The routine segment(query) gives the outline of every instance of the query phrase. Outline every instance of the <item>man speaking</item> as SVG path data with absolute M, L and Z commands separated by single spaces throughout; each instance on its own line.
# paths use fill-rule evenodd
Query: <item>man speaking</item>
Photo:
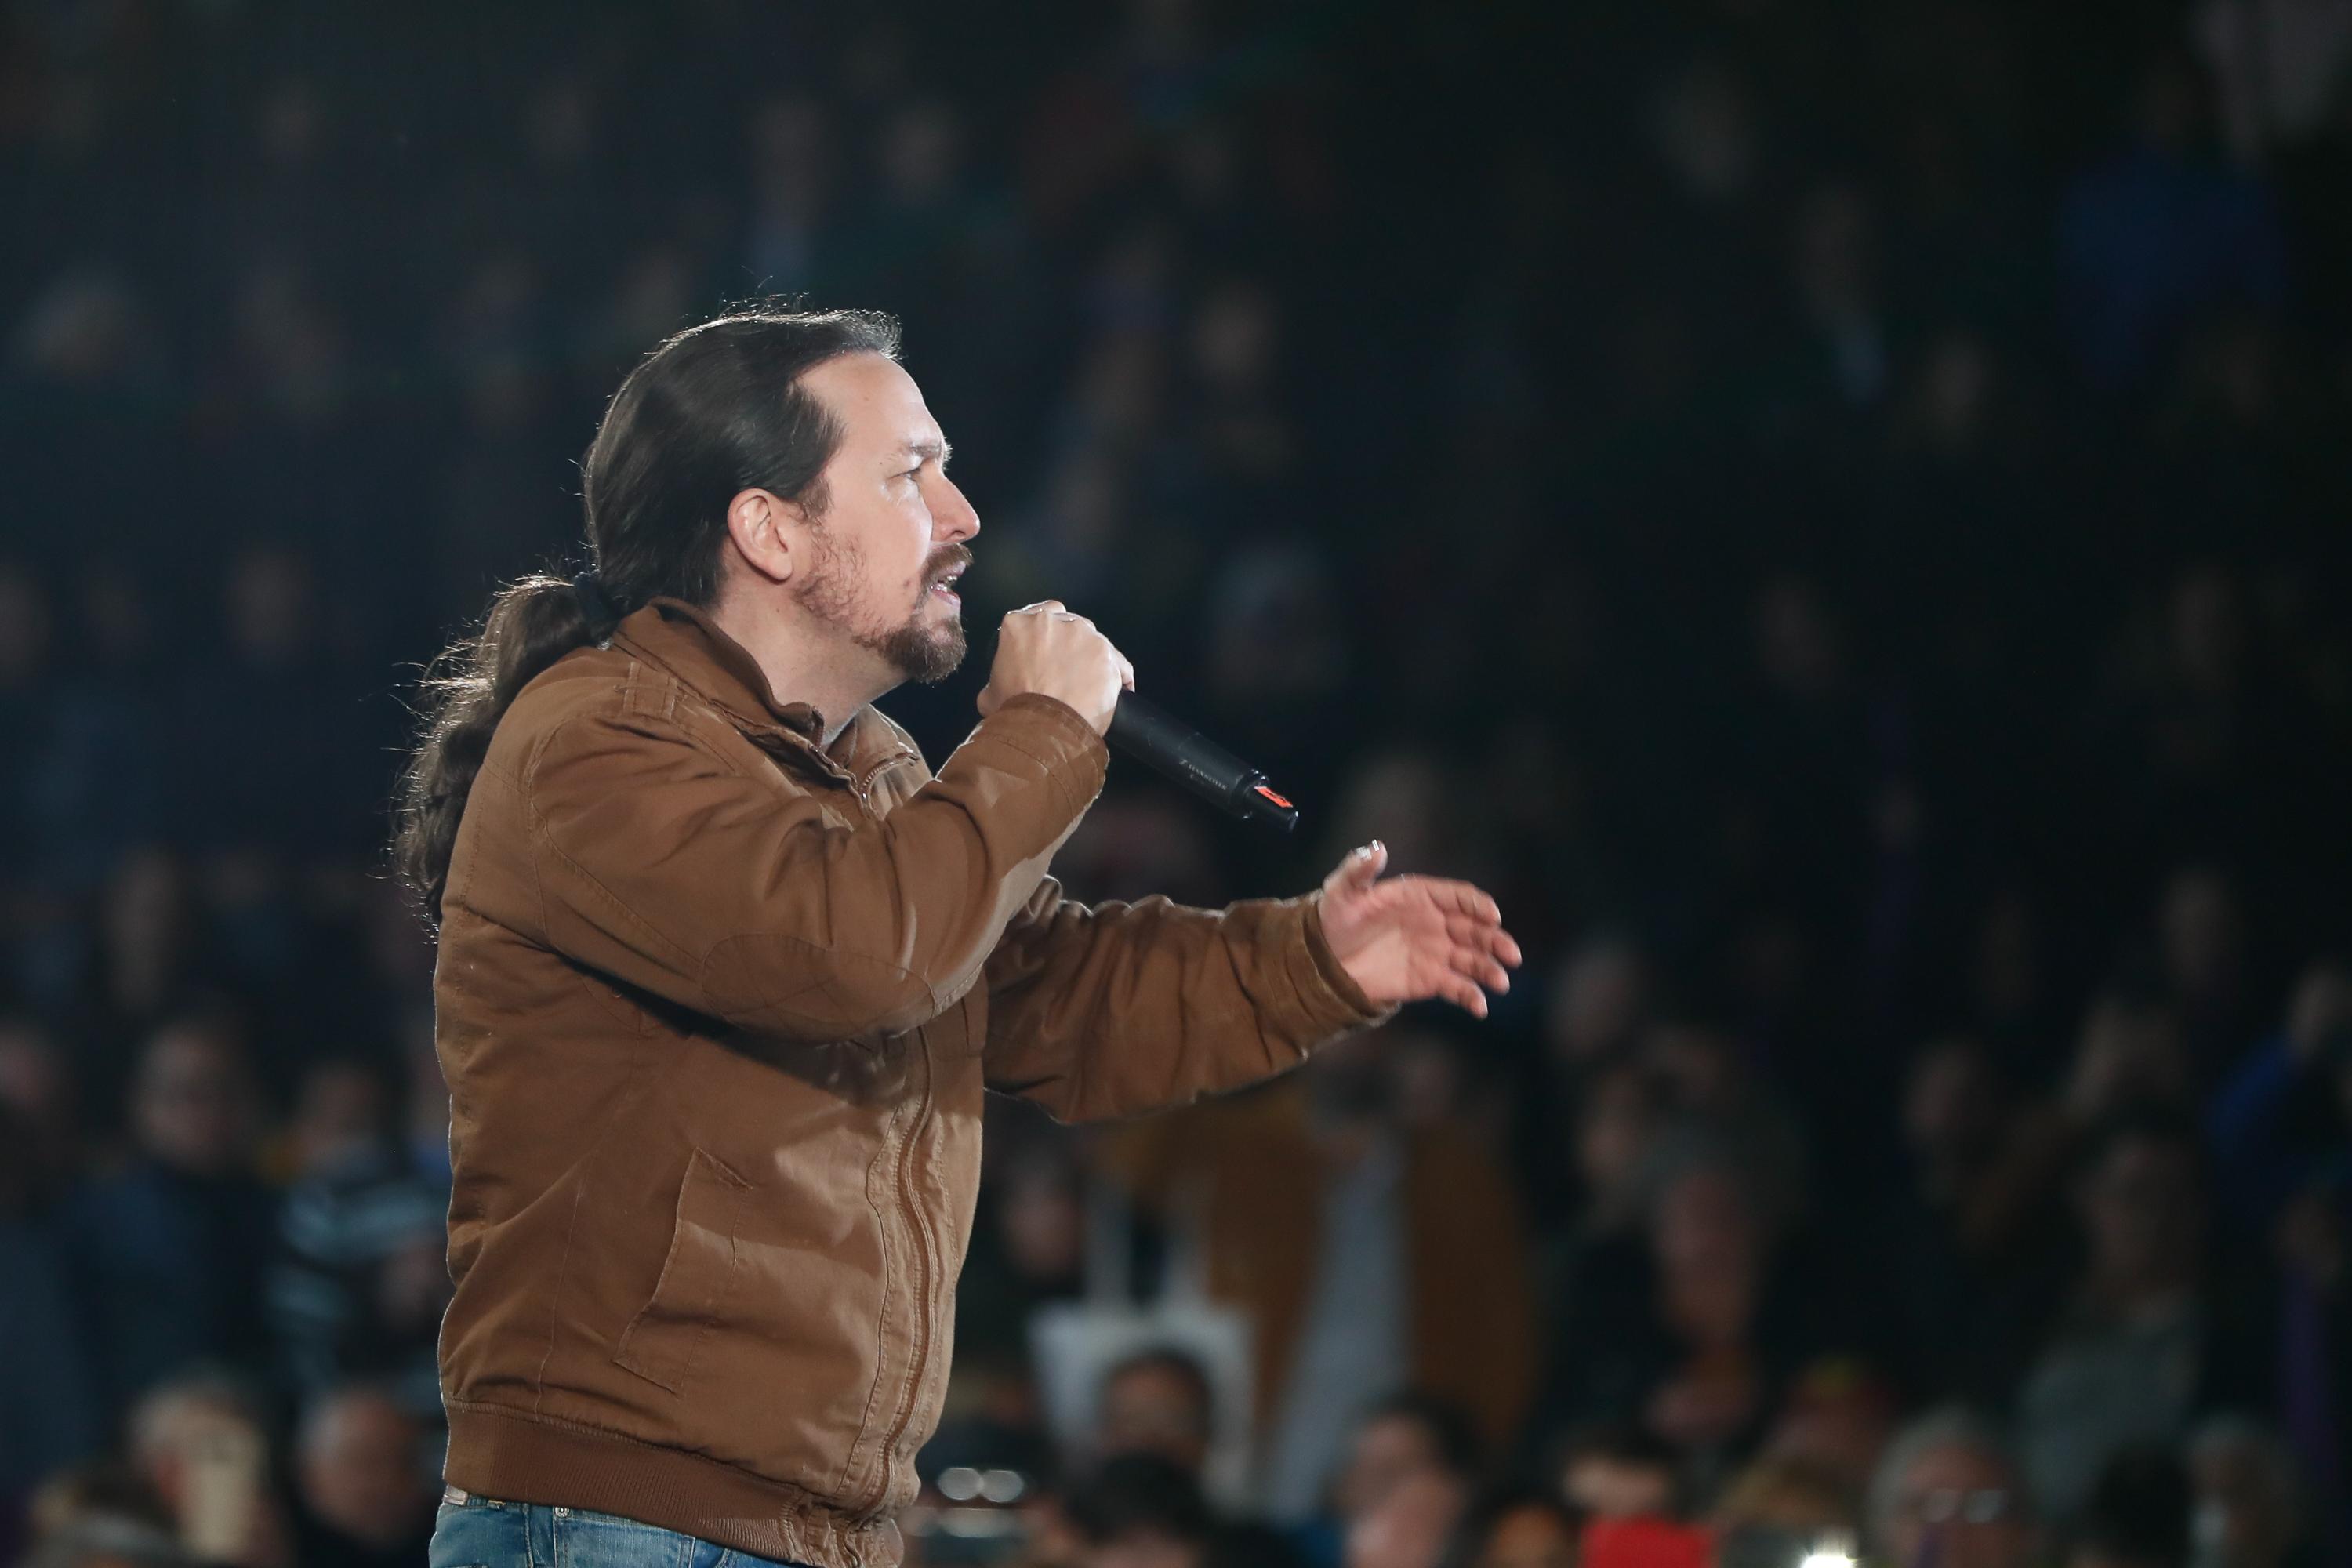
M 905 733 L 870 704 L 902 681 L 943 679 L 965 652 L 956 586 L 980 520 L 947 473 L 948 446 L 877 313 L 752 310 L 706 322 L 657 347 L 622 384 L 586 456 L 583 494 L 593 574 L 512 585 L 428 681 L 429 722 L 404 784 L 398 858 L 439 927 L 436 1027 L 453 1107 L 449 1262 L 457 1284 L 439 1356 L 451 1436 L 433 1568 L 508 1568 L 567 1562 L 715 1568 L 728 1556 L 845 1568 L 894 1568 L 916 1452 L 935 1427 L 947 1379 L 955 1289 L 975 1207 L 983 1089 L 1024 1095 L 1065 1120 L 1135 1114 L 1269 1077 L 1402 1001 L 1443 996 L 1479 1015 L 1519 956 L 1488 896 L 1461 882 L 1381 876 L 1378 845 L 1353 853 L 1314 894 L 1203 912 L 1154 900 L 1088 909 L 1064 899 L 1045 867 L 1101 788 L 1107 725 L 1132 669 L 1092 624 L 1049 601 L 1005 616 L 975 730 L 933 775 Z

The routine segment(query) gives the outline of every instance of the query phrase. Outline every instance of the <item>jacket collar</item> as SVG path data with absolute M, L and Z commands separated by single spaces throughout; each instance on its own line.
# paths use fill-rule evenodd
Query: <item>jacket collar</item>
M 824 746 L 824 716 L 809 702 L 780 702 L 755 658 L 701 609 L 678 598 L 659 596 L 621 619 L 612 640 L 672 674 L 716 707 L 748 737 L 784 740 L 827 766 L 860 779 L 894 756 L 917 754 L 902 731 L 869 705 L 853 715 L 831 748 Z

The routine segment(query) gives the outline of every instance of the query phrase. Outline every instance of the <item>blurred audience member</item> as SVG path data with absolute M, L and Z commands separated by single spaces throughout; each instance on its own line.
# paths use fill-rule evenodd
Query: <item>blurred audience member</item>
M 1866 1542 L 1874 1560 L 1906 1568 L 2031 1568 L 2039 1559 L 2042 1540 L 2021 1473 L 2000 1436 L 1981 1420 L 1955 1406 L 1924 1415 L 1895 1436 L 1874 1479 L 1868 1501 Z
M 276 1198 L 251 1173 L 258 1126 L 256 1093 L 244 1047 L 233 1027 L 221 1019 L 190 1016 L 163 1025 L 148 1038 L 134 1069 L 129 1110 L 131 1154 L 122 1170 L 91 1179 L 64 1203 L 58 1218 L 83 1321 L 89 1327 L 109 1397 L 120 1405 L 173 1372 L 194 1361 L 219 1358 L 255 1366 L 267 1357 L 259 1286 L 276 1231 Z
M 2183 43 L 2158 54 L 2143 69 L 2133 97 L 2126 146 L 2085 170 L 2065 195 L 2061 216 L 2061 268 L 2074 350 L 2088 381 L 2105 387 L 2126 386 L 2148 375 L 2202 310 L 2222 302 L 2274 305 L 2284 292 L 2284 245 L 2272 197 L 2260 182 L 2219 157 L 2210 79 Z
M 1439 1561 L 1440 1568 L 1577 1568 L 1578 1516 L 1555 1495 L 1538 1487 L 1507 1486 L 1482 1493 L 1465 1511 Z
M 294 1479 L 299 1506 L 296 1517 L 296 1556 L 302 1568 L 411 1568 L 423 1558 L 432 1531 L 436 1489 L 430 1485 L 425 1428 L 412 1412 L 383 1390 L 358 1384 L 320 1395 L 304 1414 L 294 1442 Z
M 2242 1057 L 2234 1073 L 2208 1108 L 2207 1127 L 2215 1157 L 2221 1198 L 2237 1220 L 2266 1226 L 2336 1151 L 2352 1120 L 2352 1090 L 2339 1091 L 2338 1078 L 2352 1078 L 2352 964 L 2326 957 L 2306 966 L 2294 985 L 2282 1026 L 2273 1037 Z
M 1640 947 L 1619 935 L 1592 938 L 1568 952 L 1550 981 L 1545 1023 L 1546 1043 L 1556 1061 L 1572 1070 L 1591 1068 L 1630 1050 L 1647 1013 L 1651 978 Z
M 1143 1197 L 1180 1223 L 1196 1226 L 1211 1296 L 1245 1307 L 1256 1321 L 1265 1508 L 1275 1521 L 1297 1524 L 1311 1517 L 1360 1418 L 1381 1395 L 1411 1387 L 1461 1403 L 1490 1442 L 1514 1430 L 1524 1398 L 1533 1323 L 1517 1205 L 1504 1174 L 1470 1131 L 1454 1124 L 1414 1125 L 1401 1104 L 1390 1037 L 1379 1031 L 1322 1053 L 1306 1071 L 1268 1089 L 1130 1130 L 1116 1161 Z
M 2008 1091 L 1990 1054 L 1973 1039 L 1958 1036 L 1925 1046 L 1913 1061 L 1900 1110 L 1911 1177 L 1881 1198 L 1874 1245 L 1883 1257 L 1903 1315 L 1888 1346 L 1914 1386 L 1944 1396 L 1998 1398 L 2015 1355 L 2011 1299 L 2064 1239 L 2042 1196 L 2047 1166 L 2063 1150 L 2063 1126 L 2055 1114 L 2017 1102 Z
M 122 1458 L 109 1452 L 53 1471 L 31 1495 L 25 1510 L 25 1537 L 36 1545 L 56 1532 L 94 1519 L 117 1519 L 145 1526 L 176 1542 L 173 1514 L 145 1479 Z
M 1343 1568 L 1438 1568 L 1450 1535 L 1456 1530 L 1466 1505 L 1467 1489 L 1463 1479 L 1435 1469 L 1421 1469 L 1407 1476 L 1348 1526 L 1344 1542 Z
M 1856 1507 L 1865 1492 L 1892 1436 L 1901 1406 L 1895 1388 L 1864 1364 L 1848 1358 L 1830 1357 L 1808 1366 L 1797 1379 L 1765 1439 L 1766 1456 L 1804 1466 L 1843 1488 Z
M 1206 1373 L 1195 1358 L 1178 1349 L 1152 1349 L 1128 1357 L 1111 1368 L 1103 1377 L 1098 1409 L 1098 1452 L 1107 1458 L 1132 1453 L 1156 1454 L 1199 1479 L 1214 1433 L 1214 1396 Z
M 167 1510 L 174 1532 L 186 1550 L 205 1561 L 244 1568 L 295 1568 L 294 1541 L 272 1484 L 270 1435 L 251 1386 L 216 1373 L 196 1372 L 152 1388 L 133 1405 L 127 1418 L 127 1447 L 133 1471 Z
M 2244 919 L 2232 879 L 2217 866 L 2193 865 L 2178 869 L 2166 882 L 2156 914 L 2157 938 L 2168 995 L 2180 1019 L 2189 1057 L 2200 1081 L 2211 1082 L 2241 1054 L 2252 1031 L 2249 1024 Z
M 2194 1560 L 2199 1568 L 2284 1568 L 2315 1562 L 2318 1554 L 2310 1534 L 2305 1492 L 2294 1455 L 2276 1431 L 2242 1416 L 2221 1415 L 2200 1424 L 2188 1445 L 2189 1472 L 2195 1493 Z
M 1799 1459 L 1767 1457 L 1752 1463 L 1731 1479 L 1709 1512 L 1707 1522 L 1717 1535 L 1722 1568 L 1800 1562 L 1820 1546 L 1844 1547 L 1857 1537 L 1858 1500 L 1837 1476 L 1822 1467 Z
M 394 1136 L 389 1077 L 372 1058 L 329 1056 L 306 1071 L 292 1133 L 300 1177 L 287 1194 L 279 1224 L 282 1244 L 267 1274 L 267 1302 L 283 1367 L 295 1390 L 314 1398 L 351 1378 L 379 1379 L 420 1416 L 432 1418 L 439 1403 L 436 1347 L 441 1314 L 450 1295 L 445 1256 L 446 1190 L 417 1169 Z
M 1663 1019 L 1649 1031 L 1640 1048 L 1682 1121 L 1740 1168 L 1743 1197 L 1759 1225 L 1773 1232 L 1785 1232 L 1803 1212 L 1808 1200 L 1810 1163 L 1802 1125 L 1782 1092 L 1761 1074 L 1755 1060 L 1728 1032 L 1695 1017 L 1682 1016 Z
M 2084 1266 L 2019 1395 L 2019 1444 L 2037 1500 L 2052 1518 L 2068 1522 L 2085 1503 L 2107 1458 L 2128 1443 L 2182 1437 L 2194 1411 L 2258 1397 L 2265 1382 L 2259 1354 L 2248 1334 L 2241 1300 L 2218 1288 L 2229 1279 L 2208 1268 L 2201 1157 L 2192 1122 L 2159 1108 L 2124 1113 L 2098 1130 L 2082 1158 L 2074 1197 L 2085 1240 Z
M 1659 1155 L 1673 1121 L 1665 1087 L 1650 1068 L 1630 1058 L 1601 1066 L 1582 1078 L 1570 1146 L 1580 1201 L 1570 1242 L 1574 1254 L 1568 1265 L 1571 1270 L 1591 1268 L 1584 1254 L 1636 1242 L 1658 1174 Z
M 1480 1443 L 1475 1427 L 1460 1407 L 1420 1393 L 1402 1393 L 1381 1400 L 1367 1409 L 1353 1433 L 1344 1462 L 1332 1479 L 1329 1490 L 1330 1511 L 1344 1528 L 1361 1519 L 1407 1479 L 1423 1472 L 1435 1472 L 1467 1484 L 1479 1470 Z
M 310 1179 L 377 1153 L 388 1141 L 391 1122 L 391 1090 L 386 1073 L 375 1060 L 362 1052 L 330 1050 L 303 1064 L 296 1082 L 284 1159 L 289 1180 Z
M 1552 1368 L 1537 1416 L 1538 1433 L 1556 1433 L 1595 1423 L 1637 1423 L 1692 1459 L 1703 1490 L 1709 1490 L 1759 1439 L 1789 1380 L 1830 1345 L 1814 1282 L 1801 1279 L 1760 1207 L 1773 1201 L 1770 1184 L 1759 1184 L 1719 1149 L 1695 1134 L 1655 1189 L 1643 1251 L 1613 1258 L 1610 1273 L 1570 1280 L 1568 1309 L 1555 1331 Z
M 89 1033 L 103 1041 L 141 1039 L 168 1020 L 173 1010 L 189 1006 L 197 992 L 221 984 L 223 965 L 202 922 L 193 875 L 184 856 L 171 849 L 152 846 L 131 850 L 118 860 L 102 891 L 94 931 L 96 969 L 88 1001 Z M 119 1058 L 90 1064 L 110 1088 L 121 1064 Z
M 25 1561 L 26 1568 L 198 1568 L 202 1560 L 183 1549 L 168 1532 L 150 1524 L 109 1515 L 98 1515 L 68 1525 L 45 1536 Z
M 1591 1520 L 1675 1519 L 1681 1515 L 1680 1450 L 1643 1426 L 1597 1426 L 1571 1435 L 1560 1446 L 1557 1468 L 1560 1495 Z
M 1108 1460 L 1069 1500 L 1067 1513 L 1083 1543 L 1078 1568 L 1208 1568 L 1208 1549 L 1214 1521 L 1192 1474 L 1156 1454 L 1129 1454 Z
M 25 1184 L 21 1200 L 32 1209 L 43 1209 L 70 1186 L 87 1152 L 88 1130 L 82 1124 L 78 1089 L 69 1065 L 54 1035 L 31 1017 L 0 1017 L 0 1110 L 14 1119 L 19 1179 Z
M 1087 1258 L 1082 1171 L 1067 1142 L 1049 1135 L 997 1136 L 992 1121 L 974 1238 L 958 1289 L 956 1347 L 959 1363 L 1026 1363 L 1030 1315 L 1040 1304 L 1076 1297 L 1082 1287 Z

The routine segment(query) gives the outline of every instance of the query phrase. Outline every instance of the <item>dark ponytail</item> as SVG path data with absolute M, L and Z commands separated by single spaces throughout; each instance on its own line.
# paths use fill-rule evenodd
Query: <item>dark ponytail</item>
M 499 592 L 477 635 L 448 648 L 428 667 L 420 687 L 422 734 L 397 791 L 394 862 L 436 927 L 464 806 L 499 721 L 525 686 L 569 653 L 609 637 L 614 621 L 661 595 L 708 607 L 718 599 L 726 507 L 742 489 L 759 488 L 823 510 L 821 475 L 841 437 L 830 413 L 797 384 L 808 369 L 849 353 L 872 352 L 897 358 L 899 329 L 891 317 L 870 311 L 800 312 L 763 306 L 733 312 L 677 335 L 651 352 L 616 391 L 585 458 L 583 493 L 593 579 L 579 585 L 554 576 L 528 576 Z

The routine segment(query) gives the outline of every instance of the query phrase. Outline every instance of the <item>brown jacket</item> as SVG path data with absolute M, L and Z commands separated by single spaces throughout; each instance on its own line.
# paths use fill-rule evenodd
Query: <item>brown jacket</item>
M 1110 1163 L 1145 1204 L 1196 1228 L 1210 1296 L 1244 1309 L 1255 1327 L 1256 1416 L 1264 1432 L 1276 1422 L 1316 1284 L 1329 1166 L 1315 1138 L 1301 1079 L 1120 1131 L 1110 1150 Z M 1467 1411 L 1490 1446 L 1498 1450 L 1517 1435 L 1536 1371 L 1536 1323 L 1527 1236 L 1509 1179 L 1468 1128 L 1444 1121 L 1400 1133 L 1405 1163 L 1400 1199 L 1411 1365 L 1404 1370 L 1413 1390 L 1444 1397 Z
M 938 1422 L 978 1176 L 983 1087 L 1026 1095 L 1062 1119 L 1122 1116 L 1266 1077 L 1376 1013 L 1322 942 L 1315 897 L 1192 911 L 1157 899 L 1090 910 L 1063 899 L 1045 865 L 1101 787 L 1106 749 L 1074 710 L 1046 697 L 1016 697 L 982 722 L 933 777 L 902 730 L 867 709 L 825 750 L 817 714 L 774 700 L 751 655 L 687 605 L 664 600 L 627 616 L 607 647 L 572 653 L 527 688 L 497 728 L 455 844 L 436 978 L 438 1047 L 453 1096 L 450 1264 L 457 1285 L 440 1342 L 452 1484 L 488 1496 L 613 1511 L 758 1554 L 837 1568 L 890 1568 L 899 1554 L 892 1514 L 914 1495 L 913 1456 Z

